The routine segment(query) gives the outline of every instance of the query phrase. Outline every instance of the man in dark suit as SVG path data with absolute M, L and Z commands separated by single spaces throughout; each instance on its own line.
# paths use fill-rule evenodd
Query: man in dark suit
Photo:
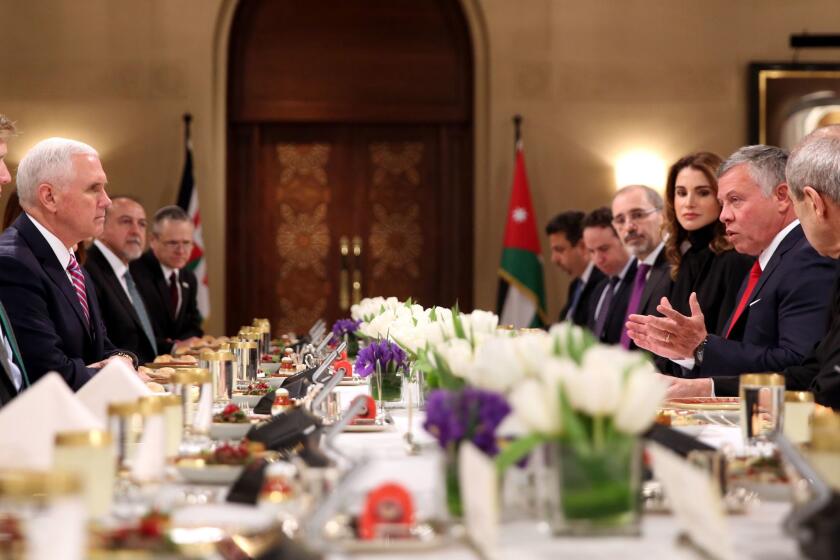
M 829 303 L 826 294 L 831 292 L 836 274 L 835 263 L 817 254 L 805 238 L 794 211 L 784 173 L 787 155 L 783 149 L 767 146 L 748 146 L 737 151 L 720 167 L 718 196 L 722 206 L 721 219 L 726 226 L 728 236 L 739 253 L 757 256 L 752 270 L 741 286 L 738 305 L 718 335 L 706 333 L 702 313 L 694 293 L 690 298 L 691 316 L 687 317 L 675 311 L 665 299 L 658 309 L 666 316 L 661 318 L 634 315 L 629 318 L 627 330 L 639 346 L 676 361 L 685 367 L 686 377 L 700 379 L 674 379 L 668 394 L 672 396 L 732 395 L 737 393 L 739 373 L 777 371 L 800 363 L 810 350 L 825 334 Z
M 579 211 L 568 211 L 557 215 L 547 224 L 546 229 L 551 250 L 551 261 L 572 277 L 565 304 L 559 315 L 559 321 L 568 320 L 579 326 L 586 326 L 591 297 L 598 283 L 604 279 L 604 275 L 591 261 L 582 237 L 582 224 L 585 214 Z
M 177 206 L 168 206 L 158 210 L 153 219 L 150 245 L 151 249 L 130 264 L 130 269 L 145 303 L 155 333 L 158 352 L 167 353 L 191 344 L 196 337 L 202 337 L 201 318 L 197 305 L 197 280 L 195 274 L 184 268 L 189 260 L 193 245 L 193 224 L 184 210 Z
M 143 363 L 153 361 L 157 354 L 156 340 L 146 307 L 129 270 L 129 263 L 140 257 L 144 251 L 147 223 L 145 211 L 140 203 L 129 197 L 121 196 L 112 198 L 112 203 L 106 214 L 103 232 L 88 251 L 85 268 L 90 274 L 96 288 L 109 338 L 115 345 L 133 351 Z
M 805 234 L 817 253 L 835 260 L 840 259 L 840 155 L 840 125 L 832 125 L 817 130 L 802 140 L 791 154 L 786 169 L 786 175 L 796 213 L 801 222 Z M 840 275 L 835 285 L 827 334 L 800 365 L 789 367 L 784 371 L 787 388 L 794 390 L 808 389 L 814 392 L 817 403 L 840 410 L 840 373 L 836 369 L 840 364 Z
M 656 314 L 656 308 L 661 298 L 669 296 L 672 283 L 670 275 L 670 266 L 666 259 L 662 237 L 662 215 L 663 201 L 661 195 L 652 188 L 642 185 L 631 185 L 621 188 L 615 195 L 612 203 L 613 225 L 626 249 L 637 259 L 637 268 L 623 323 L 630 314 Z M 626 329 L 622 327 L 620 342 L 624 348 L 635 349 L 635 345 L 627 334 Z
M 0 237 L 0 296 L 18 339 L 20 352 L 30 380 L 34 382 L 49 371 L 58 371 L 73 390 L 80 389 L 109 359 L 123 359 L 134 365 L 134 356 L 113 346 L 107 336 L 92 281 L 75 259 L 73 248 L 85 239 L 101 234 L 105 211 L 111 203 L 104 189 L 107 179 L 95 150 L 83 143 L 61 138 L 50 138 L 35 145 L 20 162 L 17 173 L 18 194 L 24 212 Z
M 17 395 L 19 390 L 24 388 L 29 384 L 13 331 L 2 304 L 0 304 L 0 407 L 8 402 Z M 15 124 L 4 115 L 0 114 L 0 189 L 11 182 L 11 176 L 5 162 L 5 157 L 7 153 L 7 140 L 16 134 Z
M 587 325 L 599 341 L 609 344 L 617 344 L 620 339 L 622 328 L 636 270 L 636 261 L 629 256 L 612 225 L 612 215 L 609 208 L 603 207 L 593 211 L 585 217 L 582 224 L 584 241 L 592 261 L 606 277 L 595 288 L 590 304 Z

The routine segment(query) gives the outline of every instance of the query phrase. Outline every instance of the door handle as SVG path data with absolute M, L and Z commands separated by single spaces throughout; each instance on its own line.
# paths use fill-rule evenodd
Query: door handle
M 341 310 L 349 310 L 351 305 L 350 296 L 350 275 L 348 267 L 348 263 L 350 248 L 349 240 L 347 236 L 342 236 L 339 241 L 340 245 L 340 259 L 341 263 L 339 283 L 339 306 Z
M 352 284 L 352 300 L 354 304 L 358 304 L 362 298 L 362 279 L 361 268 L 362 240 L 360 236 L 354 236 L 352 241 L 353 249 L 353 261 Z

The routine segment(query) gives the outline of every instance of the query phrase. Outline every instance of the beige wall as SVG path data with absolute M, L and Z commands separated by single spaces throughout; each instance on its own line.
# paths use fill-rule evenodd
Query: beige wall
M 665 0 L 580 1 L 558 0 L 462 0 L 470 19 L 476 50 L 476 306 L 492 307 L 512 165 L 512 114 L 522 113 L 528 170 L 539 224 L 543 224 L 556 212 L 571 208 L 588 209 L 607 202 L 614 188 L 613 163 L 618 154 L 638 147 L 654 150 L 667 161 L 694 149 L 710 149 L 725 154 L 746 140 L 746 63 L 755 60 L 791 60 L 787 37 L 806 28 L 812 32 L 835 32 L 823 22 L 840 22 L 840 4 L 834 0 L 706 0 L 697 2 Z M 209 261 L 213 311 L 208 330 L 220 334 L 223 325 L 224 249 L 224 59 L 229 21 L 236 0 L 42 0 L 35 2 L 0 0 L 4 53 L 0 60 L 0 111 L 17 120 L 24 134 L 9 147 L 13 165 L 29 145 L 48 135 L 67 135 L 90 142 L 101 151 L 113 193 L 129 192 L 141 196 L 148 212 L 175 199 L 182 163 L 180 115 L 187 110 L 193 112 L 196 167 Z M 566 280 L 548 264 L 546 277 L 550 315 L 557 315 Z M 804 51 L 799 60 L 837 60 L 840 51 Z

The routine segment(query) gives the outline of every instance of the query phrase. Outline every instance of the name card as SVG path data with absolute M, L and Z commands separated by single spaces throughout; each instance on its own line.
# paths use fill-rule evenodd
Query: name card
M 732 537 L 727 524 L 725 509 L 717 484 L 707 472 L 689 463 L 681 457 L 662 446 L 652 443 L 648 448 L 652 459 L 655 477 L 661 482 L 679 526 L 695 545 L 711 557 L 720 560 L 736 560 Z
M 498 549 L 499 527 L 499 504 L 497 472 L 493 461 L 470 442 L 462 442 L 459 451 L 459 478 L 466 531 L 469 538 L 483 558 L 494 558 Z

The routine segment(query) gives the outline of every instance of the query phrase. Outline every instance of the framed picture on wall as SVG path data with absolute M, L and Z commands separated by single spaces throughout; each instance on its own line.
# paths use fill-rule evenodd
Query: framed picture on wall
M 750 63 L 749 70 L 750 119 L 749 123 L 750 143 L 768 144 L 790 149 L 803 137 L 815 129 L 828 124 L 840 124 L 840 64 L 812 63 Z

